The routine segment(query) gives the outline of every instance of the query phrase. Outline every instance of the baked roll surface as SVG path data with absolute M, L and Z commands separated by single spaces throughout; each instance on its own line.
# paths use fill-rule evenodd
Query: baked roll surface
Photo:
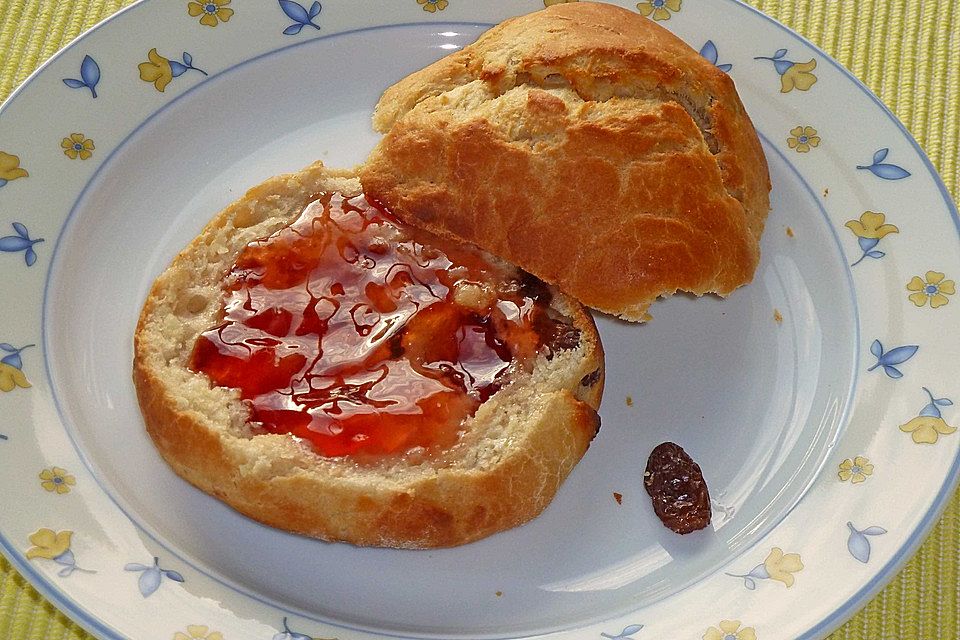
M 590 307 L 631 320 L 643 320 L 653 300 L 679 291 L 725 295 L 751 280 L 759 259 L 759 240 L 769 208 L 769 174 L 759 139 L 729 77 L 665 29 L 634 12 L 602 3 L 566 3 L 506 21 L 485 33 L 473 44 L 405 78 L 384 92 L 373 117 L 374 127 L 385 135 L 359 174 L 366 193 L 389 204 L 401 218 L 435 232 L 468 240 L 555 285 Z

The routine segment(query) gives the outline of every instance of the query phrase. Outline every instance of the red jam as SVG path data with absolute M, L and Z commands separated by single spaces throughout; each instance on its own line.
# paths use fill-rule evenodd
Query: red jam
M 306 440 L 323 456 L 402 454 L 416 448 L 447 448 L 456 441 L 463 421 L 502 386 L 512 362 L 527 363 L 542 348 L 561 343 L 577 330 L 547 315 L 550 293 L 539 280 L 489 263 L 480 253 L 403 225 L 389 213 L 360 196 L 345 200 L 340 194 L 323 194 L 288 226 L 245 247 L 224 282 L 224 304 L 220 324 L 202 333 L 193 349 L 191 369 L 207 374 L 216 385 L 238 389 L 251 411 L 250 421 L 267 433 L 289 433 Z

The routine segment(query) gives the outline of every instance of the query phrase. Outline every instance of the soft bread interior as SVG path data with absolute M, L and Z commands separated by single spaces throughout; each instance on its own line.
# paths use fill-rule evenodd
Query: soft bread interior
M 188 370 L 187 363 L 198 335 L 218 322 L 222 278 L 247 242 L 265 237 L 296 218 L 313 195 L 328 189 L 356 195 L 361 187 L 353 173 L 330 171 L 317 163 L 296 174 L 272 178 L 218 215 L 157 280 L 145 304 L 136 335 L 134 376 L 148 430 L 165 459 L 184 478 L 250 516 L 272 525 L 325 539 L 386 546 L 419 547 L 459 544 L 528 520 L 544 508 L 586 448 L 600 424 L 596 412 L 603 386 L 602 350 L 591 318 L 580 305 L 559 294 L 552 306 L 581 330 L 578 347 L 538 358 L 531 372 L 519 372 L 464 424 L 464 434 L 453 447 L 438 454 L 386 457 L 375 463 L 319 456 L 306 444 L 286 435 L 251 433 L 247 411 L 236 390 L 214 386 L 206 376 Z

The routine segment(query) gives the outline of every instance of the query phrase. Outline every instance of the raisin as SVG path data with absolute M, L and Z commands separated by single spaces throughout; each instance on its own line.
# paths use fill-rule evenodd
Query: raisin
M 519 270 L 520 293 L 525 296 L 544 303 L 544 305 L 549 305 L 552 299 L 552 295 L 546 283 L 535 276 L 523 270 Z
M 564 322 L 550 318 L 544 313 L 540 313 L 534 320 L 534 329 L 538 334 L 546 348 L 546 358 L 551 361 L 556 352 L 566 350 L 572 350 L 579 346 L 581 338 L 581 333 L 579 329 Z
M 595 385 L 598 381 L 600 377 L 600 369 L 598 368 L 590 373 L 583 376 L 580 382 L 581 386 L 589 387 Z
M 685 534 L 704 528 L 710 523 L 711 513 L 709 493 L 700 468 L 680 446 L 669 441 L 657 446 L 650 455 L 644 475 L 644 485 L 653 502 L 654 511 L 666 527 L 679 534 Z

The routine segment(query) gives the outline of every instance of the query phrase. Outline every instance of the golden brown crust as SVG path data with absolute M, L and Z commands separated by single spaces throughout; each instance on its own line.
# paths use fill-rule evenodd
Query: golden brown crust
M 599 3 L 567 3 L 507 21 L 488 31 L 474 44 L 405 78 L 384 93 L 374 115 L 374 127 L 386 134 L 359 174 L 366 193 L 390 205 L 403 219 L 434 231 L 466 239 L 554 284 L 587 305 L 634 320 L 643 318 L 652 300 L 678 291 L 726 294 L 751 279 L 759 258 L 759 239 L 769 207 L 769 175 L 760 142 L 729 77 L 667 31 L 634 12 Z
M 181 477 L 247 515 L 271 526 L 327 540 L 377 546 L 423 548 L 459 545 L 523 523 L 540 513 L 587 449 L 599 426 L 598 408 L 603 386 L 603 353 L 593 320 L 584 308 L 558 293 L 555 308 L 567 315 L 582 332 L 580 354 L 537 364 L 555 368 L 537 380 L 509 384 L 481 407 L 465 437 L 450 451 L 433 462 L 360 465 L 348 458 L 324 458 L 289 437 L 274 435 L 251 436 L 245 425 L 247 411 L 232 392 L 212 386 L 206 377 L 189 371 L 185 366 L 197 334 L 209 325 L 219 299 L 207 299 L 203 305 L 182 303 L 206 291 L 206 298 L 216 298 L 222 277 L 246 242 L 270 232 L 295 216 L 306 199 L 323 189 L 359 187 L 345 172 L 330 172 L 318 163 L 298 173 L 270 179 L 221 212 L 154 283 L 143 308 L 135 336 L 133 377 L 146 427 L 160 454 Z

